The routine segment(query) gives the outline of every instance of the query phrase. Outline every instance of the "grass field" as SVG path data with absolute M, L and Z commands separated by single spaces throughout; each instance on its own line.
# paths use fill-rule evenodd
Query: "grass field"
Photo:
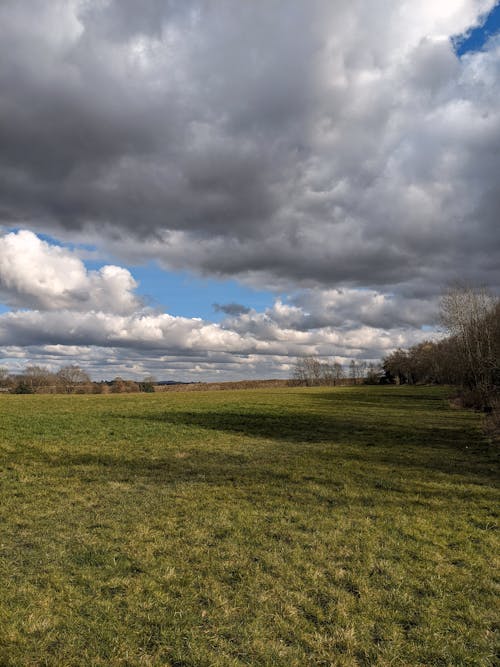
M 495 593 L 496 515 L 499 497 L 493 447 L 482 437 L 478 414 L 450 409 L 442 388 L 348 387 L 104 396 L 0 396 L 1 505 L 0 512 L 0 666 L 48 665 L 261 666 L 301 667 L 326 665 L 457 666 L 495 665 L 495 634 L 498 618 Z

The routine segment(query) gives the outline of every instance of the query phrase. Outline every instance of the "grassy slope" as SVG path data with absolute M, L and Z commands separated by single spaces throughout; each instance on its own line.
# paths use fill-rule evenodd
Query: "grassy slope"
M 0 396 L 1 507 L 0 512 L 0 662 L 2 666 L 40 665 L 303 666 L 319 665 L 494 665 L 495 616 L 495 473 L 493 453 L 480 434 L 477 414 L 450 410 L 440 389 L 356 387 L 335 389 L 290 389 L 186 394 L 107 396 Z

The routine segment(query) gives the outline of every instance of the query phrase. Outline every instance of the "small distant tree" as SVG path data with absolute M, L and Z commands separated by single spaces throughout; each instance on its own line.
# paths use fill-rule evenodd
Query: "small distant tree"
M 307 386 L 328 386 L 335 385 L 337 380 L 345 376 L 341 365 L 337 363 L 331 364 L 317 357 L 311 356 L 297 359 L 293 371 L 292 378 L 295 383 Z
M 0 368 L 0 389 L 1 387 L 4 391 L 5 390 L 11 387 L 12 383 L 12 379 L 9 372 L 7 368 L 1 367 Z
M 308 356 L 307 357 L 301 358 L 296 361 L 293 372 L 293 379 L 298 383 L 307 386 L 313 386 L 319 384 L 322 373 L 321 366 L 321 362 L 316 357 Z
M 123 378 L 119 376 L 117 376 L 111 381 L 110 385 L 111 393 L 124 393 L 126 389 L 125 386 L 125 382 Z
M 154 393 L 154 387 L 157 382 L 157 378 L 152 375 L 147 375 L 138 385 L 140 391 L 148 393 Z
M 332 366 L 333 383 L 334 385 L 340 380 L 344 378 L 345 376 L 344 370 L 341 364 L 337 362 L 335 362 Z
M 20 381 L 26 384 L 34 392 L 46 387 L 54 385 L 56 381 L 53 373 L 48 368 L 35 365 L 25 367 L 24 374 L 20 377 Z
M 90 385 L 91 380 L 88 374 L 77 365 L 68 365 L 60 368 L 56 375 L 58 383 L 66 393 L 73 393 L 84 385 Z
M 372 385 L 376 384 L 380 384 L 383 374 L 383 370 L 380 365 L 371 362 L 367 365 L 366 372 L 364 375 L 364 383 Z
M 357 363 L 354 359 L 351 359 L 349 366 L 349 377 L 355 385 L 357 383 L 358 379 L 362 377 L 362 367 L 361 363 Z
M 139 384 L 132 380 L 128 380 L 126 381 L 125 382 L 125 392 L 130 393 L 136 393 L 140 391 L 140 387 Z

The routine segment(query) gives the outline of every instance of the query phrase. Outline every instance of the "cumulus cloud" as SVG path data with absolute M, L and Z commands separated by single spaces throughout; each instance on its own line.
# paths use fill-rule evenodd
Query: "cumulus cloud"
M 22 230 L 16 233 L 9 233 L 0 238 L 0 301 L 15 307 L 51 310 L 66 309 L 82 311 L 94 310 L 118 313 L 132 312 L 140 308 L 140 301 L 134 293 L 137 283 L 127 269 L 117 266 L 107 265 L 96 271 L 88 271 L 80 258 L 66 248 L 52 245 L 26 230 Z
M 90 363 L 86 351 L 89 347 L 112 351 L 115 360 L 128 358 L 149 359 L 155 354 L 202 363 L 213 371 L 218 362 L 223 369 L 239 363 L 241 372 L 246 368 L 249 358 L 260 359 L 256 367 L 263 368 L 265 358 L 272 374 L 289 367 L 291 357 L 312 354 L 347 359 L 351 357 L 379 357 L 395 346 L 419 339 L 423 333 L 416 334 L 411 330 L 427 314 L 422 301 L 402 302 L 374 291 L 346 290 L 308 290 L 297 293 L 286 302 L 278 298 L 272 306 L 261 313 L 237 303 L 214 304 L 214 309 L 227 315 L 221 323 L 208 322 L 198 318 L 177 317 L 144 306 L 134 292 L 138 285 L 128 270 L 118 266 L 105 266 L 95 271 L 89 271 L 82 260 L 68 248 L 41 239 L 28 230 L 8 233 L 0 238 L 0 300 L 18 308 L 0 315 L 0 346 L 8 351 L 6 358 L 23 358 L 18 349 L 34 350 L 51 364 L 58 358 Z M 78 359 L 84 350 L 84 360 Z
M 397 295 L 366 289 L 347 289 L 303 291 L 291 297 L 291 302 L 302 316 L 294 322 L 296 327 L 309 329 L 332 326 L 342 329 L 346 329 L 361 325 L 388 330 L 399 328 L 419 328 L 425 325 L 429 327 L 435 326 L 438 320 L 438 304 L 436 300 Z
M 378 359 L 396 347 L 409 345 L 424 339 L 426 335 L 422 332 L 400 328 L 389 333 L 381 329 L 362 325 L 343 331 L 330 327 L 307 331 L 301 331 L 281 325 L 267 314 L 243 315 L 244 321 L 229 327 L 200 320 L 153 313 L 122 316 L 99 312 L 79 313 L 72 311 L 20 311 L 0 314 L 0 344 L 10 368 L 27 360 L 56 367 L 64 363 L 77 362 L 98 377 L 109 377 L 108 368 L 127 368 L 132 376 L 140 377 L 141 373 L 162 370 L 175 371 L 176 379 L 193 378 L 192 371 L 196 366 L 204 379 L 216 379 L 220 372 L 242 378 L 250 367 L 262 377 L 286 376 L 295 356 L 316 355 L 346 363 L 352 358 Z
M 10 312 L 0 316 L 0 344 L 5 345 L 19 344 L 27 346 L 39 343 L 66 345 L 86 345 L 155 349 L 187 352 L 192 349 L 199 351 L 208 351 L 221 350 L 243 352 L 251 351 L 256 344 L 250 340 L 246 342 L 237 334 L 201 320 L 171 316 L 167 314 L 137 314 L 122 316 L 113 313 L 95 312 L 77 313 L 73 311 L 58 310 L 49 312 L 35 311 Z
M 328 357 L 344 362 L 351 358 L 379 358 L 398 345 L 407 345 L 422 339 L 423 332 L 415 330 L 415 323 L 426 312 L 416 300 L 413 310 L 373 291 L 345 290 L 310 290 L 297 293 L 286 302 L 278 298 L 272 306 L 261 313 L 236 303 L 214 306 L 227 316 L 219 323 L 161 313 L 142 305 L 133 291 L 137 285 L 128 270 L 115 266 L 105 266 L 97 271 L 88 271 L 81 259 L 68 249 L 41 239 L 26 230 L 4 235 L 0 240 L 0 297 L 4 302 L 21 307 L 0 315 L 0 343 L 10 367 L 14 369 L 27 360 L 52 365 L 71 362 L 83 364 L 91 372 L 99 361 L 102 365 L 96 376 L 104 377 L 109 368 L 121 368 L 138 377 L 148 364 L 158 369 L 152 358 L 163 360 L 159 366 L 177 374 L 197 367 L 196 376 L 213 379 L 223 371 L 228 374 L 257 373 L 274 376 L 288 372 L 292 358 L 311 354 Z
M 382 288 L 404 282 L 424 283 L 428 293 L 459 273 L 479 283 L 498 283 L 498 274 L 487 260 L 500 241 L 497 222 L 500 120 L 500 43 L 491 40 L 486 50 L 457 59 L 449 38 L 476 25 L 494 0 L 454 0 L 447 2 L 391 0 L 382 7 L 367 0 L 257 3 L 209 3 L 202 0 L 136 3 L 120 1 L 37 2 L 3 2 L 0 11 L 0 85 L 2 102 L 0 106 L 0 219 L 73 233 L 78 231 L 129 256 L 160 259 L 166 267 L 234 277 L 263 286 L 355 285 Z

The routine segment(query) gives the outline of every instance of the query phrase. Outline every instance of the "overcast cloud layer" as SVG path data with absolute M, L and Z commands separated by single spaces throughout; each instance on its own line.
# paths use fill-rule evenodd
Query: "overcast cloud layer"
M 207 374 L 227 367 L 229 375 L 285 373 L 292 355 L 314 352 L 345 358 L 375 358 L 392 348 L 422 339 L 421 326 L 435 324 L 436 294 L 456 277 L 498 289 L 500 238 L 500 39 L 491 39 L 483 51 L 456 58 L 450 38 L 477 24 L 494 0 L 351 1 L 317 0 L 236 3 L 223 0 L 115 0 L 4 0 L 0 6 L 0 223 L 5 228 L 48 233 L 60 240 L 89 243 L 117 258 L 117 265 L 90 272 L 74 252 L 41 241 L 29 231 L 7 234 L 0 240 L 0 301 L 13 310 L 0 316 L 0 341 L 9 360 L 87 356 L 90 369 L 117 353 L 115 369 L 129 359 L 134 374 L 148 369 L 148 353 L 169 355 L 169 364 L 191 364 L 197 355 Z M 290 298 L 259 314 L 242 304 L 216 304 L 227 316 L 222 325 L 176 317 L 143 307 L 132 272 L 122 265 L 154 259 L 166 268 L 239 279 L 262 288 L 289 292 Z

